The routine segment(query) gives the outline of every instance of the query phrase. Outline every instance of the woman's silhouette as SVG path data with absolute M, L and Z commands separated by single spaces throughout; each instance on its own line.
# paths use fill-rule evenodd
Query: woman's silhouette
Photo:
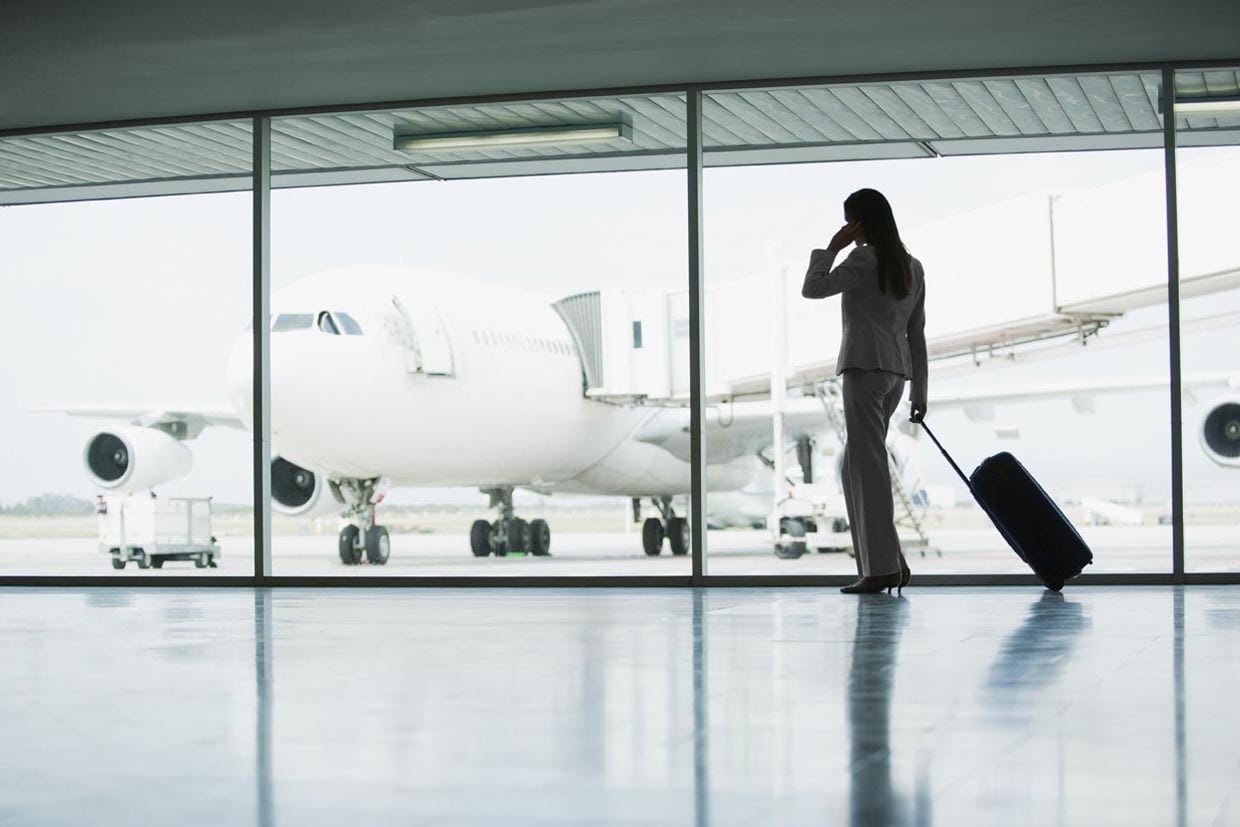
M 887 426 L 903 395 L 906 380 L 911 380 L 910 420 L 920 422 L 926 411 L 928 365 L 924 333 L 924 274 L 921 262 L 909 255 L 902 242 L 888 200 L 874 189 L 861 189 L 844 200 L 845 225 L 834 234 L 826 249 L 813 249 L 802 290 L 804 298 L 819 299 L 842 293 L 842 339 L 836 366 L 843 379 L 843 400 L 847 439 L 844 454 L 842 481 L 860 580 L 841 590 L 847 593 L 868 593 L 907 585 L 911 575 L 900 549 L 896 530 L 886 443 Z M 833 267 L 837 255 L 853 241 L 857 246 L 843 263 Z

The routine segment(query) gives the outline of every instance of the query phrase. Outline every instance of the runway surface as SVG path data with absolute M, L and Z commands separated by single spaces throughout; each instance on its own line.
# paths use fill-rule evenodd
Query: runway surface
M 342 566 L 337 556 L 334 534 L 278 536 L 273 541 L 273 573 L 281 575 L 380 576 L 440 575 L 453 576 L 517 576 L 682 575 L 691 572 L 688 557 L 671 557 L 666 548 L 658 558 L 643 555 L 638 532 L 553 532 L 551 557 L 538 558 L 522 556 L 475 558 L 470 553 L 466 534 L 393 534 L 390 562 L 384 566 Z M 220 536 L 222 552 L 218 569 L 198 570 L 190 563 L 169 562 L 162 570 L 140 571 L 132 562 L 120 573 L 113 570 L 93 539 L 75 538 L 0 539 L 0 574 L 185 576 L 248 575 L 254 571 L 250 536 Z M 845 553 L 810 553 L 797 560 L 777 560 L 771 551 L 766 531 L 728 530 L 708 532 L 708 571 L 713 574 L 854 574 L 855 562 Z M 944 528 L 931 532 L 932 549 L 924 556 L 912 548 L 907 552 L 914 573 L 1024 573 L 1028 571 L 991 528 Z M 1171 571 L 1171 530 L 1169 526 L 1113 527 L 1084 526 L 1081 531 L 1095 551 L 1095 563 L 1085 571 L 1096 573 Z M 1240 526 L 1192 526 L 1189 531 L 1186 557 L 1189 571 L 1240 571 Z

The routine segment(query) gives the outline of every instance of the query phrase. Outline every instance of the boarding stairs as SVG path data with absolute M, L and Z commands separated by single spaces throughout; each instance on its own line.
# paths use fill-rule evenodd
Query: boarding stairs
M 899 528 L 904 528 L 916 535 L 916 540 L 901 539 L 901 547 L 906 550 L 917 549 L 923 558 L 930 547 L 929 537 L 925 527 L 925 519 L 928 508 L 928 501 L 919 505 L 915 500 L 915 492 L 922 482 L 918 479 L 911 486 L 907 485 L 899 460 L 888 443 L 886 447 L 893 500 L 896 506 L 895 525 Z M 828 422 L 842 445 L 846 445 L 847 438 L 845 421 L 843 413 L 842 384 L 838 378 L 830 378 L 814 384 L 814 394 L 821 402 Z

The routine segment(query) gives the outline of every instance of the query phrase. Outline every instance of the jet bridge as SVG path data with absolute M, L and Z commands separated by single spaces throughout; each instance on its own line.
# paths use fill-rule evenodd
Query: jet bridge
M 636 290 L 605 289 L 567 296 L 552 305 L 566 324 L 581 361 L 585 396 L 622 405 L 671 398 L 676 378 L 673 311 L 674 294 L 659 290 Z

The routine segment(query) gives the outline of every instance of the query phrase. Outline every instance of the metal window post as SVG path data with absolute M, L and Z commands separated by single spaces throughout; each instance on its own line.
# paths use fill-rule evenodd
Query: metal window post
M 252 196 L 253 200 L 252 226 L 253 230 L 252 249 L 253 261 L 252 284 L 252 391 L 253 507 L 254 577 L 261 578 L 271 576 L 271 517 L 270 478 L 271 458 L 269 313 L 270 307 L 270 178 L 271 118 L 264 116 L 253 118 Z
M 702 173 L 702 91 L 690 89 L 686 94 L 687 102 L 688 251 L 689 341 L 691 475 L 690 517 L 692 566 L 692 577 L 694 585 L 703 585 L 706 572 L 705 549 L 706 514 L 704 447 L 704 367 L 703 302 Z
M 1171 433 L 1171 487 L 1173 582 L 1183 583 L 1185 570 L 1184 547 L 1184 513 L 1182 388 L 1178 234 L 1178 199 L 1176 169 L 1176 126 L 1174 110 L 1175 88 L 1175 69 L 1169 66 L 1162 69 L 1161 107 L 1163 116 L 1167 249 L 1168 307 L 1170 359 Z

